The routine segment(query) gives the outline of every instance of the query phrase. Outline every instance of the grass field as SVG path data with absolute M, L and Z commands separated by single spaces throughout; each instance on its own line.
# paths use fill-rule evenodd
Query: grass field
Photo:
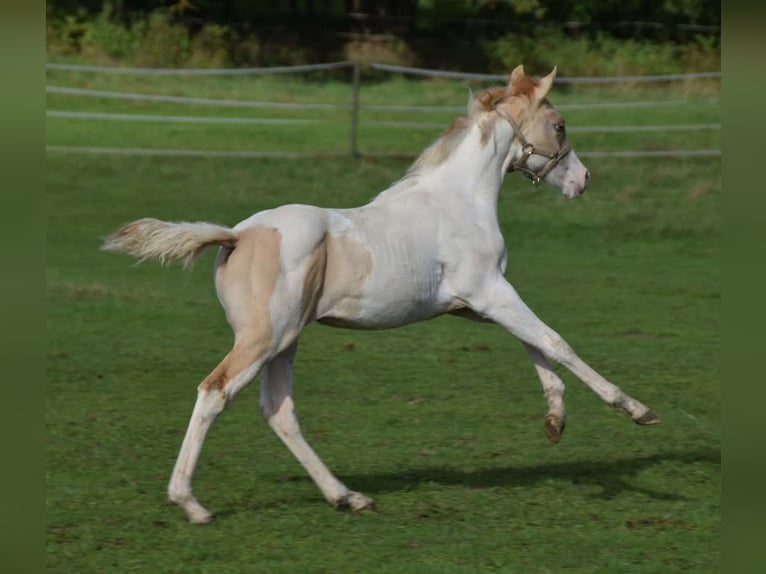
M 364 203 L 402 174 L 408 163 L 391 159 L 273 160 L 114 157 L 48 154 L 47 568 L 51 572 L 181 572 L 185 573 L 308 572 L 712 573 L 721 571 L 720 464 L 720 160 L 716 158 L 590 159 L 593 183 L 584 197 L 568 202 L 551 188 L 534 188 L 518 175 L 507 178 L 500 201 L 500 216 L 509 249 L 509 278 L 532 308 L 601 373 L 653 408 L 664 424 L 646 429 L 607 407 L 570 374 L 559 370 L 567 385 L 568 426 L 560 445 L 548 444 L 541 427 L 546 405 L 533 369 L 521 345 L 498 328 L 449 317 L 388 332 L 367 333 L 312 326 L 303 334 L 296 364 L 296 403 L 306 437 L 344 483 L 377 499 L 378 511 L 355 514 L 334 511 L 258 414 L 257 383 L 244 390 L 217 421 L 204 447 L 194 492 L 218 518 L 211 526 L 193 526 L 165 498 L 166 484 L 192 408 L 196 386 L 231 346 L 231 334 L 213 291 L 210 252 L 190 271 L 144 264 L 98 251 L 100 238 L 124 222 L 143 216 L 235 223 L 256 211 L 292 201 L 342 207 Z M 346 149 L 344 128 L 245 127 L 85 122 L 50 118 L 48 144 L 248 149 Z M 669 86 L 619 95 L 623 100 L 688 98 L 692 103 L 669 111 L 567 112 L 568 125 L 720 122 L 709 93 L 697 96 Z M 571 137 L 575 150 L 719 147 L 719 132 L 686 132 L 668 139 L 659 134 L 575 134 Z M 49 84 L 233 98 L 237 82 L 205 80 L 197 91 L 159 79 L 150 89 L 129 78 L 49 78 Z M 466 96 L 446 84 L 393 80 L 370 87 L 370 103 L 460 104 Z M 436 133 L 371 129 L 362 140 L 364 149 L 416 150 Z M 148 112 L 138 103 L 71 99 L 51 94 L 48 109 Z M 342 85 L 289 81 L 264 87 L 264 98 L 301 89 L 315 100 L 335 98 Z M 554 94 L 553 103 L 615 99 L 614 90 Z M 161 109 L 153 104 L 150 113 L 224 115 L 226 110 Z

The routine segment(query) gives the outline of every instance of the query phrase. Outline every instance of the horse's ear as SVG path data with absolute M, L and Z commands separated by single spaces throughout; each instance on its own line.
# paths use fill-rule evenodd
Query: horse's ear
M 524 67 L 520 64 L 512 71 L 509 80 L 508 88 L 510 89 L 513 85 L 517 84 L 519 81 L 525 77 Z
M 557 72 L 557 66 L 554 66 L 552 72 L 543 78 L 539 80 L 538 84 L 535 88 L 534 93 L 534 97 L 535 101 L 540 102 L 546 97 L 550 90 L 554 82 Z

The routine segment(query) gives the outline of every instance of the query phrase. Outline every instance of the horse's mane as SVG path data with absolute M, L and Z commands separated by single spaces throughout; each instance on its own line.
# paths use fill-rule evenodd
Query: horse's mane
M 437 167 L 444 162 L 459 145 L 472 126 L 484 116 L 486 112 L 493 111 L 499 100 L 503 98 L 506 94 L 505 88 L 494 88 L 484 92 L 477 97 L 473 98 L 469 101 L 467 114 L 455 119 L 445 131 L 429 146 L 422 152 L 409 169 L 405 177 L 419 173 L 425 169 Z M 483 131 L 483 137 L 488 137 L 492 126 L 488 124 Z
M 518 96 L 530 97 L 539 82 L 535 79 L 524 76 L 509 89 L 505 87 L 498 87 L 487 89 L 469 101 L 467 115 L 456 118 L 448 128 L 427 148 L 420 155 L 411 166 L 403 179 L 419 174 L 425 169 L 437 167 L 445 161 L 458 146 L 466 134 L 474 124 L 478 122 L 482 136 L 481 144 L 487 143 L 498 115 L 487 113 L 494 111 L 499 104 L 511 97 Z
M 437 167 L 443 163 L 459 145 L 472 126 L 477 123 L 481 132 L 481 143 L 486 144 L 491 136 L 495 123 L 499 117 L 497 114 L 491 114 L 499 104 L 514 96 L 530 97 L 535 87 L 540 83 L 536 80 L 528 77 L 523 77 L 519 82 L 514 84 L 510 90 L 506 87 L 496 87 L 485 90 L 476 97 L 470 96 L 466 115 L 456 118 L 444 132 L 430 145 L 423 151 L 408 169 L 404 176 L 384 192 L 404 189 L 410 187 L 423 172 Z

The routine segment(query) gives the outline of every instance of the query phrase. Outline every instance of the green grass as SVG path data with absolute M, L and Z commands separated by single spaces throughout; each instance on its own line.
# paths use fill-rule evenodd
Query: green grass
M 165 488 L 195 397 L 195 387 L 231 346 L 231 334 L 213 291 L 210 252 L 189 273 L 99 252 L 99 239 L 126 221 L 142 216 L 235 223 L 256 211 L 292 201 L 342 207 L 363 204 L 403 173 L 408 164 L 396 160 L 330 161 L 134 158 L 50 154 L 48 160 L 47 568 L 52 572 L 398 572 L 625 573 L 720 572 L 720 402 L 718 351 L 720 344 L 720 161 L 716 159 L 595 159 L 587 162 L 595 178 L 587 194 L 574 202 L 514 175 L 505 181 L 499 213 L 509 249 L 509 278 L 531 307 L 600 372 L 657 411 L 664 424 L 646 429 L 607 407 L 568 372 L 559 371 L 567 384 L 568 427 L 560 445 L 549 445 L 541 429 L 546 404 L 524 348 L 499 328 L 448 317 L 386 332 L 366 333 L 311 326 L 302 337 L 296 364 L 296 400 L 305 436 L 343 482 L 377 499 L 379 511 L 356 515 L 330 510 L 307 475 L 259 417 L 257 382 L 242 392 L 215 424 L 206 443 L 195 480 L 195 494 L 219 519 L 206 528 L 189 525 L 181 511 L 165 500 Z M 90 132 L 75 134 L 77 122 L 49 121 L 49 144 L 108 145 L 115 124 L 88 123 Z M 171 136 L 214 149 L 242 145 L 231 131 Z M 140 126 L 160 144 L 172 143 L 164 125 Z M 579 118 L 570 111 L 568 125 L 607 121 L 607 113 Z M 605 146 L 625 150 L 638 144 L 615 133 Z M 710 146 L 703 133 L 691 132 L 684 142 L 690 148 Z M 393 135 L 382 129 L 369 135 L 393 147 Z M 304 136 L 331 139 L 338 135 L 316 127 Z M 122 131 L 124 148 L 145 142 Z M 615 125 L 638 121 L 614 112 Z M 714 114 L 703 106 L 677 114 Z M 286 131 L 283 145 L 304 145 Z M 564 92 L 557 101 L 582 99 Z M 412 97 L 402 86 L 402 101 Z

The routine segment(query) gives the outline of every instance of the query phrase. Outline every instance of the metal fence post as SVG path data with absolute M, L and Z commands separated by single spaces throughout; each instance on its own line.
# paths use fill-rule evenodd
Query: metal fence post
M 359 153 L 357 139 L 358 134 L 359 112 L 360 71 L 360 64 L 354 61 L 353 68 L 352 93 L 352 104 L 351 111 L 352 115 L 351 120 L 351 141 L 350 150 L 352 158 L 358 158 L 360 154 Z

